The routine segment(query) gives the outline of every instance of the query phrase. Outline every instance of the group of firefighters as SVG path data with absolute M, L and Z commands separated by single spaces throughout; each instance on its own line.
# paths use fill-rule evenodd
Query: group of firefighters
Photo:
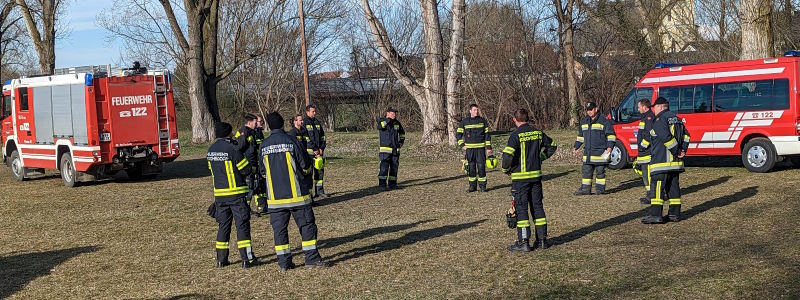
M 276 254 L 281 273 L 294 268 L 288 236 L 289 215 L 293 217 L 301 233 L 306 268 L 327 267 L 331 264 L 322 259 L 317 249 L 317 230 L 312 205 L 315 198 L 326 197 L 323 187 L 326 142 L 323 128 L 316 118 L 316 107 L 308 105 L 304 116 L 298 114 L 291 119 L 291 131 L 284 132 L 284 119 L 275 111 L 265 117 L 270 133 L 265 139 L 263 132 L 263 118 L 252 114 L 245 115 L 246 124 L 234 133 L 229 123 L 217 123 L 215 130 L 217 138 L 207 153 L 208 166 L 213 177 L 215 201 L 208 209 L 208 214 L 216 219 L 219 225 L 216 243 L 218 267 L 228 266 L 229 242 L 232 221 L 237 229 L 237 244 L 244 269 L 260 263 L 254 254 L 250 236 L 250 214 L 269 213 L 274 236 Z M 642 116 L 637 133 L 638 156 L 633 167 L 640 174 L 647 192 L 641 203 L 651 205 L 641 223 L 654 224 L 680 221 L 680 191 L 678 174 L 684 171 L 682 159 L 688 150 L 689 136 L 679 117 L 667 109 L 669 105 L 665 98 L 641 99 L 637 105 Z M 543 132 L 531 126 L 527 109 L 517 109 L 511 117 L 516 127 L 503 150 L 502 171 L 511 177 L 512 207 L 507 215 L 509 226 L 517 229 L 517 239 L 507 250 L 527 252 L 536 248 L 547 249 L 547 222 L 543 206 L 542 163 L 556 152 L 556 143 Z M 596 195 L 607 193 L 605 169 L 609 164 L 616 138 L 611 122 L 599 114 L 597 104 L 590 102 L 585 105 L 586 116 L 581 119 L 573 149 L 577 155 L 583 146 L 581 185 L 574 195 L 590 195 L 593 181 Z M 458 125 L 457 138 L 464 154 L 464 167 L 469 183 L 468 192 L 487 191 L 486 167 L 494 168 L 498 161 L 493 156 L 488 125 L 476 104 L 469 106 L 470 115 Z M 385 190 L 397 189 L 399 152 L 405 141 L 405 132 L 397 117 L 397 110 L 389 106 L 384 117 L 377 120 L 379 135 L 379 188 Z M 668 216 L 662 216 L 662 207 L 666 199 L 669 205 Z M 252 212 L 248 202 L 252 198 L 256 209 Z

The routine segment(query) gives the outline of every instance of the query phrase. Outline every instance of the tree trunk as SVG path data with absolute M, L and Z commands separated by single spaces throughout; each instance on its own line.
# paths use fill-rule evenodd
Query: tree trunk
M 453 0 L 452 7 L 453 18 L 452 23 L 452 34 L 450 43 L 449 68 L 447 78 L 447 119 L 448 141 L 450 145 L 457 145 L 456 132 L 458 125 L 457 117 L 459 112 L 458 101 L 462 93 L 461 92 L 462 87 L 461 83 L 463 62 L 465 21 L 465 0 Z
M 563 51 L 563 55 L 562 59 L 564 60 L 566 82 L 567 98 L 569 106 L 569 127 L 577 126 L 578 122 L 579 107 L 578 92 L 578 86 L 577 77 L 575 73 L 574 33 L 573 11 L 575 4 L 575 0 L 566 0 L 566 4 L 561 0 L 553 0 L 553 3 L 556 7 L 556 12 L 560 30 L 559 34 L 562 44 L 560 45 Z
M 438 144 L 442 142 L 445 130 L 445 119 L 442 112 L 444 104 L 444 68 L 441 31 L 438 16 L 438 11 L 435 0 L 421 0 L 424 37 L 426 51 L 425 58 L 425 79 L 421 81 L 408 69 L 401 56 L 393 46 L 383 25 L 375 15 L 371 8 L 368 0 L 361 0 L 361 4 L 374 41 L 382 58 L 386 61 L 391 71 L 416 101 L 420 109 L 423 120 L 423 134 L 420 144 Z
M 27 26 L 30 37 L 38 56 L 39 64 L 40 74 L 45 75 L 50 75 L 54 73 L 55 65 L 55 53 L 54 49 L 55 43 L 55 25 L 56 21 L 57 7 L 60 3 L 60 0 L 45 0 L 41 2 L 40 12 L 33 12 L 25 0 L 16 0 L 16 3 L 19 7 Z M 42 16 L 38 21 L 36 15 Z M 41 26 L 41 32 L 39 31 Z
M 772 0 L 740 0 L 740 18 L 742 37 L 741 39 L 742 51 L 740 59 L 743 60 L 763 58 L 772 56 L 774 49 L 774 43 L 771 26 L 771 16 L 773 5 Z

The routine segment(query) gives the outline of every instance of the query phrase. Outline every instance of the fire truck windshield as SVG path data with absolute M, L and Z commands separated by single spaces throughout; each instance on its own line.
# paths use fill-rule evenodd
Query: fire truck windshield
M 12 100 L 11 96 L 3 96 L 2 107 L 2 114 L 0 117 L 0 119 L 4 119 L 6 117 L 11 115 Z

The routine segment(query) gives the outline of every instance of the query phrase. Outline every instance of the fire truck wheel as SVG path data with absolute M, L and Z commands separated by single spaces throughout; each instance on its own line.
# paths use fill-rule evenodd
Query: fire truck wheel
M 777 156 L 775 148 L 769 140 L 765 138 L 754 138 L 746 143 L 742 150 L 742 161 L 745 167 L 751 172 L 762 173 L 769 172 L 775 164 L 777 160 Z
M 60 164 L 60 171 L 61 177 L 63 182 L 66 187 L 75 187 L 77 180 L 77 174 L 75 170 L 71 156 L 68 152 L 61 155 Z
M 12 176 L 15 180 L 20 181 L 24 180 L 25 170 L 22 164 L 18 151 L 14 150 L 9 157 L 8 164 L 11 170 Z
M 610 160 L 609 168 L 617 170 L 625 168 L 628 164 L 628 154 L 625 147 L 619 142 L 616 142 L 613 148 L 612 148 L 609 160 Z

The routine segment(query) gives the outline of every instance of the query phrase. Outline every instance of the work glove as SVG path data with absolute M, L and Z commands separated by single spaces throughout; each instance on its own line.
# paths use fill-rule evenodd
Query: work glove
M 212 202 L 208 208 L 207 210 L 207 214 L 211 217 L 216 219 L 216 207 L 214 202 Z

